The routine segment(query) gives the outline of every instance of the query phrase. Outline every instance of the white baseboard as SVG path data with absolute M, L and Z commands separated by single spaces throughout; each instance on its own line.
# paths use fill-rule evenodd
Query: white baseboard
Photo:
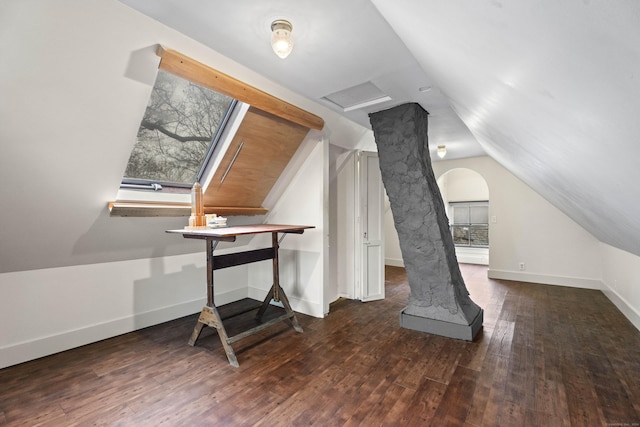
M 323 307 L 319 304 L 303 299 L 295 297 L 296 296 L 287 295 L 288 299 L 293 311 L 305 314 L 314 317 L 321 318 L 325 317 Z M 257 300 L 262 301 L 266 297 L 268 290 L 261 289 L 253 287 L 249 287 L 248 293 L 248 297 Z
M 455 255 L 459 263 L 476 264 L 484 265 L 488 265 L 488 261 L 485 256 L 480 255 L 464 254 Z M 385 258 L 385 265 L 399 267 L 404 267 L 404 263 L 403 259 Z
M 640 313 L 636 310 L 621 296 L 613 289 L 609 287 L 607 283 L 604 283 L 603 286 L 602 291 L 607 297 L 625 316 L 636 328 L 636 329 L 640 330 Z
M 404 267 L 404 263 L 403 259 L 385 258 L 385 265 L 393 266 L 398 267 Z
M 526 272 L 488 269 L 488 277 L 492 279 L 498 279 L 533 283 L 572 287 L 589 289 L 602 290 L 603 284 L 601 280 L 585 278 L 580 278 L 560 276 L 556 276 L 546 275 Z
M 593 279 L 577 278 L 544 275 L 513 271 L 495 270 L 490 269 L 487 276 L 492 279 L 498 279 L 507 280 L 563 286 L 600 290 L 621 312 L 639 331 L 640 329 L 640 313 L 620 295 L 606 284 L 600 280 Z
M 206 303 L 206 299 L 197 299 L 121 318 L 83 327 L 77 329 L 18 343 L 0 347 L 0 369 L 85 345 L 172 320 L 199 312 Z M 216 296 L 216 304 L 221 305 L 241 299 L 246 297 L 246 289 L 240 289 Z
M 484 265 L 488 265 L 488 261 L 485 256 L 484 258 L 483 256 L 464 254 L 460 254 L 462 255 L 457 255 L 456 257 L 459 263 L 468 264 Z
M 267 294 L 268 290 L 266 290 L 250 286 L 248 289 L 248 295 L 247 297 L 255 300 L 262 301 L 263 301 Z
M 465 247 L 456 246 L 455 249 L 456 257 L 459 263 L 474 264 L 485 265 L 489 265 L 489 248 Z

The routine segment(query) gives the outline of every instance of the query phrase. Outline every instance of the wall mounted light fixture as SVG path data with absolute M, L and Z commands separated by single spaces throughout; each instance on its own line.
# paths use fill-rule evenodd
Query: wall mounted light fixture
M 447 151 L 446 150 L 446 146 L 444 145 L 439 145 L 437 148 L 437 153 L 438 157 L 442 159 L 443 158 L 445 157 Z
M 271 42 L 274 52 L 282 59 L 286 58 L 291 52 L 293 48 L 292 25 L 288 20 L 274 20 L 271 25 L 272 34 L 271 37 Z

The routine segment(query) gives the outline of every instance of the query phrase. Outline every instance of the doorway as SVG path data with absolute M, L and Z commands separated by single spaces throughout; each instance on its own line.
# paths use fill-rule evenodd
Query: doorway
M 352 151 L 343 156 L 341 151 L 334 149 L 341 161 L 333 176 L 332 183 L 331 223 L 333 232 L 330 241 L 330 255 L 333 262 L 332 275 L 332 284 L 328 301 L 332 302 L 341 298 L 368 301 L 384 298 L 384 210 L 384 189 L 378 163 L 377 153 L 364 151 Z
M 465 168 L 455 168 L 444 173 L 437 180 L 449 221 L 449 225 L 453 234 L 457 260 L 461 263 L 487 265 L 489 264 L 489 256 L 490 198 L 488 185 L 484 178 L 478 172 Z
M 451 226 L 452 214 L 450 204 L 457 202 L 482 202 L 490 206 L 490 201 L 488 185 L 485 179 L 476 171 L 466 168 L 455 168 L 446 172 L 437 179 L 438 184 Z M 385 245 L 385 265 L 404 267 L 403 261 L 398 238 L 395 228 L 391 210 L 387 200 L 384 209 Z M 481 247 L 474 245 L 456 245 L 456 257 L 460 263 L 489 265 L 489 249 L 488 245 Z M 491 222 L 490 210 L 487 210 L 488 221 L 487 228 Z
M 379 166 L 378 153 L 361 151 L 357 156 L 356 201 L 356 233 L 355 292 L 356 298 L 364 302 L 385 299 L 384 277 L 384 187 Z

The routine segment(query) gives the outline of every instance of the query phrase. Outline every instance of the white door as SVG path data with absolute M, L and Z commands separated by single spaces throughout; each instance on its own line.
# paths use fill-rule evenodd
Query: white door
M 372 152 L 359 152 L 358 157 L 358 182 L 357 186 L 359 207 L 359 220 L 356 228 L 358 229 L 356 243 L 360 268 L 357 268 L 356 278 L 359 278 L 359 291 L 361 301 L 368 301 L 384 299 L 385 295 L 384 278 L 384 189 L 380 173 L 378 155 Z

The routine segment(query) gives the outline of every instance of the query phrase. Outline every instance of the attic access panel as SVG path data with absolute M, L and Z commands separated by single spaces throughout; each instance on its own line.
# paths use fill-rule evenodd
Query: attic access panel
M 391 98 L 371 82 L 367 82 L 339 91 L 323 97 L 323 99 L 336 105 L 345 112 L 351 111 L 391 100 Z

